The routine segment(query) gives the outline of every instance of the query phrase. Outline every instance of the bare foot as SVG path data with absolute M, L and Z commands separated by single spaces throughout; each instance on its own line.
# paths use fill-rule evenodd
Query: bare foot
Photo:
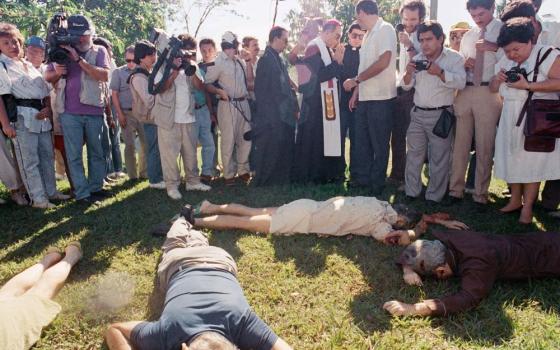
M 500 209 L 499 208 L 500 212 L 505 213 L 509 213 L 517 211 L 523 207 L 521 203 L 519 202 L 514 202 L 510 201 L 506 206 Z
M 532 214 L 532 210 L 530 207 L 524 206 L 521 212 L 519 219 L 519 223 L 527 225 L 532 223 L 533 216 Z
M 200 214 L 211 214 L 211 209 L 214 205 L 210 202 L 207 200 L 203 200 L 200 205 Z

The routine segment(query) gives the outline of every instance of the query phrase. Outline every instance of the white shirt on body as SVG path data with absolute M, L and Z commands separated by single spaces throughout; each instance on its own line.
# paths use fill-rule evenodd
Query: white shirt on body
M 359 101 L 380 100 L 387 100 L 397 97 L 395 66 L 396 68 L 397 46 L 397 40 L 396 33 L 393 26 L 379 17 L 374 27 L 365 34 L 360 52 L 360 62 L 358 72 L 359 74 L 365 71 L 373 64 L 378 61 L 381 55 L 388 51 L 391 52 L 391 58 L 389 66 L 377 75 L 360 83 L 359 86 Z

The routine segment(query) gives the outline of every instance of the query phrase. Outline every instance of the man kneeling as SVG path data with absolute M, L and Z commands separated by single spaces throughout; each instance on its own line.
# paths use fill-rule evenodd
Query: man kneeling
M 341 236 L 352 234 L 373 237 L 379 241 L 394 245 L 406 245 L 426 231 L 427 224 L 432 223 L 440 224 L 450 229 L 467 229 L 466 225 L 457 221 L 449 220 L 449 215 L 441 213 L 430 215 L 420 215 L 402 205 L 391 206 L 388 202 L 379 200 L 374 197 L 335 197 L 324 201 L 316 201 L 308 199 L 300 199 L 279 207 L 259 208 L 251 208 L 236 203 L 220 205 L 213 204 L 208 201 L 203 201 L 198 207 L 193 210 L 193 214 L 189 220 L 197 227 L 217 229 L 239 229 L 256 232 L 284 235 L 315 233 L 322 236 Z M 195 214 L 205 216 L 201 218 L 194 218 Z
M 411 305 L 394 300 L 385 303 L 383 308 L 395 316 L 410 315 L 433 316 L 445 316 L 470 309 L 477 306 L 490 292 L 494 283 L 498 279 L 514 280 L 531 278 L 560 277 L 560 233 L 541 232 L 519 235 L 494 235 L 464 231 L 465 232 L 442 232 L 434 233 L 435 241 L 418 240 L 407 247 L 399 258 L 398 263 L 402 265 L 405 281 L 409 284 L 422 285 L 420 275 L 432 275 L 439 279 L 446 279 L 456 275 L 462 279 L 460 292 L 440 298 L 427 300 Z
M 290 346 L 276 335 L 251 309 L 236 278 L 237 266 L 230 254 L 218 247 L 211 246 L 203 233 L 192 229 L 191 225 L 181 216 L 173 224 L 162 247 L 163 255 L 157 271 L 159 286 L 166 292 L 165 305 L 160 319 L 155 322 L 136 321 L 111 324 L 106 334 L 107 345 L 111 349 L 191 349 L 218 349 L 231 350 L 236 349 L 291 350 Z

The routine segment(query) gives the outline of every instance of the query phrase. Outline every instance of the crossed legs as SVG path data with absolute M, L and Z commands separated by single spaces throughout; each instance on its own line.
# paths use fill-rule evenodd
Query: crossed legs
M 532 222 L 533 212 L 533 206 L 538 196 L 538 194 L 540 183 L 528 183 L 522 184 L 519 183 L 515 184 L 509 184 L 511 189 L 511 197 L 507 205 L 500 209 L 502 212 L 507 213 L 515 211 L 521 208 L 521 212 L 519 222 L 523 224 L 529 224 Z
M 52 252 L 45 255 L 40 262 L 28 268 L 11 279 L 0 289 L 0 300 L 14 298 L 22 295 L 26 293 L 31 293 L 47 299 L 52 299 L 62 287 L 72 268 L 82 257 L 81 249 L 74 245 L 69 245 L 65 250 L 65 257 L 63 258 L 60 252 Z
M 238 204 L 233 203 L 229 204 L 218 205 L 205 200 L 200 204 L 200 215 L 204 215 L 205 217 L 195 219 L 195 226 L 198 227 L 214 229 L 238 229 L 253 232 L 270 233 L 271 215 L 276 211 L 277 207 L 265 208 L 253 208 Z

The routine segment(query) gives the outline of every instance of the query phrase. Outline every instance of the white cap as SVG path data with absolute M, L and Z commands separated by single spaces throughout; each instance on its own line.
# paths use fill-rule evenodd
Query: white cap
M 237 38 L 237 37 L 234 33 L 230 31 L 226 31 L 223 35 L 222 38 L 222 42 L 226 42 L 232 44 Z

